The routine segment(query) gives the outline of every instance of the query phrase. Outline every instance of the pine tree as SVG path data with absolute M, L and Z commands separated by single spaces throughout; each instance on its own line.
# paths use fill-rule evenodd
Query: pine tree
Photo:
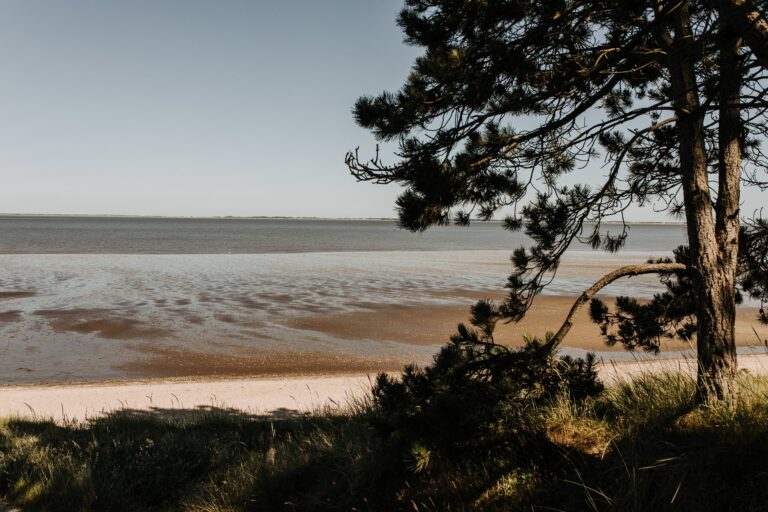
M 736 355 L 734 327 L 738 288 L 762 299 L 766 298 L 765 223 L 758 218 L 741 230 L 740 186 L 767 188 L 766 157 L 759 144 L 766 135 L 765 97 L 768 32 L 757 6 L 745 0 L 696 1 L 678 0 L 407 0 L 398 20 L 407 43 L 424 48 L 405 84 L 397 91 L 359 98 L 353 110 L 356 121 L 382 141 L 397 143 L 397 161 L 382 163 L 378 150 L 372 160 L 361 158 L 356 150 L 347 154 L 346 163 L 357 180 L 406 186 L 396 203 L 401 227 L 416 231 L 451 222 L 464 225 L 474 219 L 489 220 L 501 209 L 515 212 L 504 219 L 505 229 L 525 231 L 534 246 L 514 250 L 507 298 L 493 313 L 511 322 L 521 319 L 557 268 L 563 253 L 571 244 L 581 242 L 606 251 L 620 251 L 630 230 L 627 225 L 613 235 L 601 229 L 604 219 L 624 219 L 623 214 L 631 204 L 652 205 L 685 218 L 689 247 L 678 250 L 677 261 L 655 261 L 620 268 L 605 276 L 581 296 L 550 343 L 556 346 L 565 336 L 575 313 L 606 284 L 625 276 L 658 273 L 671 287 L 665 300 L 688 300 L 676 314 L 659 314 L 662 298 L 644 310 L 628 298 L 612 313 L 597 301 L 591 306 L 593 318 L 601 324 L 609 341 L 652 349 L 661 334 L 697 338 L 699 396 L 704 400 L 731 399 L 735 392 Z M 599 164 L 603 175 L 600 186 L 563 185 L 564 174 L 595 183 Z

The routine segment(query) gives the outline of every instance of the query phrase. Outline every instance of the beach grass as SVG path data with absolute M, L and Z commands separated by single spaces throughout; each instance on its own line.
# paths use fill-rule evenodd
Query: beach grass
M 225 409 L 122 411 L 82 423 L 7 418 L 0 423 L 0 498 L 24 510 L 180 510 L 203 511 L 275 510 L 687 510 L 765 510 L 768 499 L 768 379 L 741 375 L 741 395 L 736 405 L 699 406 L 694 403 L 694 381 L 685 375 L 669 373 L 645 375 L 608 386 L 598 397 L 577 402 L 562 394 L 544 406 L 525 407 L 524 415 L 500 417 L 474 436 L 470 449 L 442 452 L 377 429 L 375 406 L 361 399 L 345 410 L 319 410 L 306 416 L 286 412 L 258 416 Z

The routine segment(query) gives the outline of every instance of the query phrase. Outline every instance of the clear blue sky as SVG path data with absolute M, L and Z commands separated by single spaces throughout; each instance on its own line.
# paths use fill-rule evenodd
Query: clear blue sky
M 398 188 L 356 184 L 342 163 L 346 150 L 357 145 L 374 146 L 372 137 L 355 126 L 349 110 L 358 96 L 400 86 L 417 51 L 404 45 L 394 19 L 402 3 L 397 0 L 300 1 L 128 0 L 7 0 L 0 3 L 0 167 L 0 211 L 38 213 L 107 213 L 173 215 L 255 215 L 390 216 Z
M 206 216 L 221 215 L 265 215 L 366 217 L 391 216 L 398 187 L 355 183 L 342 163 L 345 151 L 357 145 L 372 150 L 373 138 L 354 124 L 349 110 L 358 96 L 400 86 L 418 50 L 404 45 L 395 21 L 401 0 L 265 1 L 215 0 L 5 0 L 0 3 L 0 167 L 0 211 L 11 213 L 54 213 Z M 655 217 L 638 211 L 631 215 L 637 220 Z

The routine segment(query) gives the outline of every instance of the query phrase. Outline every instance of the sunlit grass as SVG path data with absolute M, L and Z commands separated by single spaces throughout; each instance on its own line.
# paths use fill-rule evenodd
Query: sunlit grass
M 0 497 L 27 510 L 68 510 L 190 510 L 195 511 L 292 510 L 760 510 L 766 508 L 768 490 L 768 378 L 740 376 L 741 393 L 736 405 L 695 406 L 693 380 L 678 374 L 656 374 L 611 385 L 597 398 L 577 403 L 561 395 L 548 406 L 528 409 L 544 436 L 515 432 L 509 436 L 527 435 L 522 452 L 483 453 L 483 439 L 477 439 L 478 451 L 453 458 L 435 455 L 422 446 L 400 451 L 371 426 L 372 404 L 360 400 L 345 411 L 329 408 L 308 416 L 254 416 L 221 409 L 143 412 L 125 411 L 79 425 L 9 418 L 0 422 Z M 500 419 L 498 426 L 502 441 L 507 425 Z

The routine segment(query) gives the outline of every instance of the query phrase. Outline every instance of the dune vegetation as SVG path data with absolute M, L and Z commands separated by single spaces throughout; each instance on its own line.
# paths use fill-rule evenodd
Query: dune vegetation
M 521 350 L 470 354 L 460 342 L 446 346 L 427 369 L 407 368 L 399 378 L 380 376 L 370 398 L 339 410 L 318 411 L 310 415 L 253 416 L 226 409 L 123 411 L 81 423 L 57 424 L 52 421 L 8 418 L 0 422 L 0 498 L 25 510 L 94 510 L 107 511 L 158 510 L 224 511 L 247 510 L 700 510 L 763 510 L 768 500 L 766 461 L 768 450 L 768 379 L 741 374 L 739 401 L 703 406 L 695 400 L 695 379 L 678 374 L 652 374 L 604 387 L 596 379 L 592 362 L 558 357 L 534 340 Z M 472 363 L 482 359 L 482 370 Z

